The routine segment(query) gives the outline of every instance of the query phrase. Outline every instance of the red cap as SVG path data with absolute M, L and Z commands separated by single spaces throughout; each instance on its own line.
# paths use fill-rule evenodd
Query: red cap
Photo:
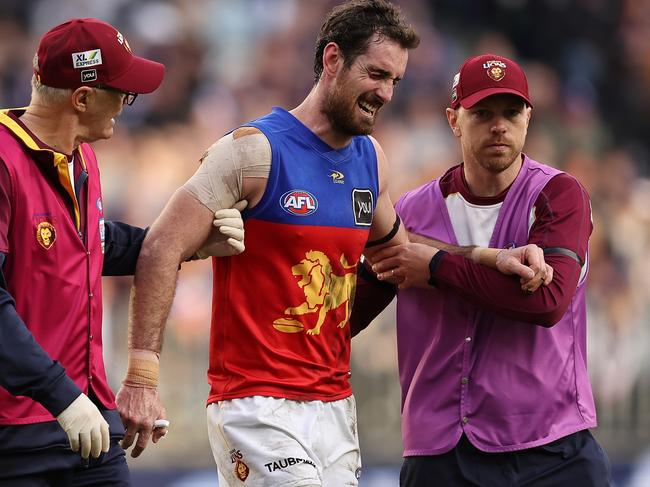
M 161 84 L 165 70 L 162 64 L 133 55 L 126 38 L 110 24 L 96 19 L 87 18 L 71 20 L 53 28 L 42 37 L 37 52 L 37 65 L 34 71 L 40 82 L 44 85 L 57 88 L 75 89 L 81 86 L 95 86 L 101 84 L 124 92 L 149 93 L 155 90 Z
M 515 62 L 507 58 L 491 54 L 487 54 L 470 58 L 461 66 L 460 72 L 455 75 L 451 95 L 451 108 L 456 109 L 459 104 L 464 108 L 470 108 L 483 99 L 491 95 L 507 93 L 516 95 L 524 99 L 528 105 L 532 107 L 532 103 L 530 99 L 526 75 L 520 66 Z

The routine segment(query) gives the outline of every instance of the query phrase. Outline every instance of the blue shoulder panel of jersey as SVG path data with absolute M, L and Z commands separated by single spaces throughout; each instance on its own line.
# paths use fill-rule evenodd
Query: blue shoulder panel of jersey
M 253 218 L 280 223 L 366 229 L 370 227 L 378 196 L 378 181 L 376 152 L 371 140 L 365 136 L 355 136 L 350 144 L 341 149 L 333 149 L 287 111 L 276 107 L 268 115 L 246 124 L 260 129 L 269 140 L 272 150 L 271 172 L 263 198 L 254 208 L 243 213 L 244 218 Z

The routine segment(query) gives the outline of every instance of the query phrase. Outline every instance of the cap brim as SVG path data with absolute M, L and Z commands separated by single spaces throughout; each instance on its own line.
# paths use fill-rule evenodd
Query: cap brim
M 124 73 L 105 83 L 113 88 L 123 91 L 141 94 L 150 93 L 157 89 L 160 85 L 163 79 L 165 68 L 163 64 L 145 59 L 137 56 L 133 56 L 132 64 Z
M 529 106 L 533 106 L 531 101 L 518 90 L 507 88 L 488 88 L 477 92 L 460 100 L 460 104 L 463 108 L 468 109 L 487 97 L 498 94 L 513 94 L 523 99 Z

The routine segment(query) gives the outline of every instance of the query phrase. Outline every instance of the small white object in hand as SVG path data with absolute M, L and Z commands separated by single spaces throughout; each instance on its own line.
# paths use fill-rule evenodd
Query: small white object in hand
M 171 422 L 165 419 L 159 419 L 154 421 L 154 429 L 159 428 L 169 428 Z

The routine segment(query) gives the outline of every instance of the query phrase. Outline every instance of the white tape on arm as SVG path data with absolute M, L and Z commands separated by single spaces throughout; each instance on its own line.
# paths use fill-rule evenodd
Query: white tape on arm
M 193 176 L 184 184 L 184 188 L 197 198 L 201 203 L 214 212 L 223 209 L 232 208 L 234 204 L 242 199 L 242 178 L 263 178 L 268 179 L 271 163 L 271 148 L 267 138 L 257 129 L 250 127 L 243 127 L 223 137 L 209 148 L 201 159 L 201 165 Z

